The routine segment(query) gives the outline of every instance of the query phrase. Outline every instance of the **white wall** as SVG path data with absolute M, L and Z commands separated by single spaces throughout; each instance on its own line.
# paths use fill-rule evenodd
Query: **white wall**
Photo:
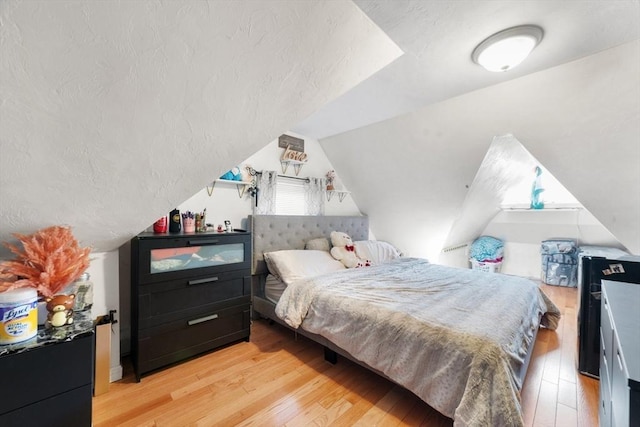
M 254 201 L 247 193 L 240 199 L 235 185 L 217 182 L 210 197 L 206 187 L 178 206 L 181 212 L 188 210 L 195 212 L 200 212 L 207 208 L 207 222 L 215 225 L 222 224 L 227 219 L 231 221 L 232 225 L 236 228 L 246 229 L 246 218 L 251 214 Z M 289 135 L 305 139 L 305 152 L 308 156 L 308 162 L 301 167 L 298 177 L 318 177 L 323 178 L 327 172 L 333 168 L 317 140 L 313 139 L 291 132 L 286 132 Z M 241 163 L 237 166 L 249 165 L 258 171 L 267 170 L 273 170 L 283 175 L 280 160 L 284 149 L 278 147 L 278 140 L 276 139 Z M 333 197 L 330 202 L 325 200 L 325 215 L 357 215 L 361 213 L 350 195 L 347 195 L 343 201 L 339 202 L 338 197 Z M 296 176 L 292 166 L 288 167 L 286 176 Z M 229 165 L 229 168 L 237 165 Z
M 253 199 L 246 194 L 240 199 L 235 185 L 217 183 L 210 197 L 206 188 L 201 190 L 189 199 L 177 206 L 181 212 L 188 210 L 199 212 L 207 208 L 207 222 L 214 224 L 223 224 L 225 219 L 229 219 L 235 228 L 246 228 L 247 217 L 252 213 Z M 130 352 L 130 245 L 127 243 L 120 248 L 120 305 L 121 353 L 126 354 Z M 324 177 L 327 171 L 334 169 L 317 141 L 292 132 L 286 134 L 305 139 L 305 152 L 308 156 L 308 160 L 299 173 L 298 177 Z M 278 143 L 276 139 L 240 164 L 245 165 L 250 165 L 257 170 L 275 170 L 281 173 L 280 159 L 284 149 L 278 147 Z M 347 195 L 341 203 L 336 196 L 328 202 L 325 200 L 325 215 L 360 215 L 361 213 L 350 195 Z M 287 171 L 287 175 L 296 176 L 291 166 Z M 152 224 L 147 229 L 152 231 Z M 235 166 L 230 164 L 228 168 Z
M 494 136 L 512 134 L 631 252 L 640 254 L 640 112 L 640 41 L 636 41 L 576 61 L 447 100 L 406 115 L 319 141 L 329 158 L 353 193 L 355 202 L 371 219 L 371 227 L 378 238 L 395 243 L 409 254 L 437 260 L 455 220 L 459 215 L 470 186 Z
M 505 210 L 496 215 L 481 234 L 497 237 L 505 241 L 505 253 L 501 271 L 504 273 L 540 279 L 540 266 L 541 260 L 540 247 L 541 241 L 556 238 L 566 238 L 575 240 L 579 245 L 592 246 L 604 246 L 624 249 L 620 243 L 589 211 L 583 208 L 572 209 L 514 210 Z
M 71 226 L 79 240 L 101 252 L 113 251 L 161 215 L 190 196 L 232 164 L 246 158 L 292 126 L 397 58 L 402 52 L 353 2 L 312 0 L 231 1 L 155 0 L 118 1 L 38 0 L 4 0 L 0 2 L 2 33 L 0 72 L 0 240 L 10 240 L 12 232 L 29 233 L 46 225 L 63 224 Z M 0 257 L 9 253 L 0 246 Z
M 470 266 L 468 259 L 469 246 L 477 236 L 488 235 L 505 241 L 505 253 L 501 272 L 509 274 L 540 278 L 540 245 L 543 240 L 554 238 L 571 238 L 581 245 L 609 246 L 624 249 L 619 241 L 587 210 L 512 135 L 505 135 L 494 139 L 477 173 L 465 199 L 458 218 L 454 222 L 439 260 L 442 264 L 466 268 Z M 532 184 L 535 176 L 535 166 L 542 167 L 542 183 L 545 208 L 541 210 L 529 210 Z
M 91 262 L 87 271 L 93 284 L 94 297 L 94 301 L 92 309 L 92 316 L 95 318 L 106 315 L 112 310 L 117 310 L 115 318 L 119 321 L 120 314 L 119 291 L 119 265 L 118 250 L 107 252 L 91 252 Z M 120 360 L 120 325 L 116 323 L 111 328 L 111 348 L 110 365 L 111 369 L 110 376 L 111 381 L 116 381 L 122 378 L 122 368 Z

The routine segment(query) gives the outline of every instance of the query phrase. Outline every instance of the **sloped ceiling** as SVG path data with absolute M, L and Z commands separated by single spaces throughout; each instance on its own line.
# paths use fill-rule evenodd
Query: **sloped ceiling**
M 322 146 L 361 210 L 371 216 L 371 226 L 377 238 L 392 241 L 412 255 L 437 259 L 455 219 L 459 216 L 467 191 L 495 135 L 513 134 L 631 253 L 640 254 L 640 112 L 640 41 L 635 41 L 588 57 L 431 105 L 412 113 L 321 140 Z
M 81 243 L 100 251 L 113 250 L 202 188 L 214 177 L 257 151 L 324 104 L 336 98 L 402 54 L 401 50 L 351 2 L 298 1 L 78 1 L 6 1 L 0 2 L 0 240 L 11 240 L 10 232 L 28 233 L 53 224 L 70 224 Z
M 445 248 L 472 241 L 482 234 L 483 230 L 492 218 L 501 211 L 500 206 L 510 189 L 521 184 L 525 180 L 532 182 L 534 176 L 533 169 L 538 164 L 513 135 L 505 135 L 494 138 L 468 190 L 458 216 L 452 225 L 451 230 L 444 243 Z
M 506 219 L 515 223 L 508 229 L 494 225 L 492 229 L 501 234 L 488 234 L 513 242 L 534 244 L 538 247 L 542 240 L 556 236 L 572 238 L 578 237 L 581 245 L 600 245 L 620 247 L 619 243 L 581 204 L 544 166 L 540 161 L 532 156 L 513 135 L 504 135 L 494 138 L 468 191 L 458 217 L 453 224 L 444 244 L 445 247 L 455 247 L 473 240 L 487 232 L 487 224 L 493 223 L 497 219 Z M 541 181 L 542 194 L 541 199 L 544 203 L 544 212 L 529 209 L 531 198 L 531 193 L 537 165 L 542 168 Z M 516 222 L 515 218 L 524 222 Z M 577 236 L 573 229 L 577 229 Z M 466 258 L 463 265 L 467 265 Z
M 294 127 L 297 132 L 319 139 L 411 112 L 423 107 L 482 88 L 517 78 L 612 48 L 640 38 L 640 2 L 636 0 L 589 0 L 567 1 L 527 0 L 466 0 L 444 1 L 414 0 L 355 0 L 355 3 L 407 53 L 342 96 L 326 105 Z M 506 73 L 489 73 L 471 61 L 471 54 L 476 45 L 490 35 L 507 28 L 524 24 L 535 24 L 541 26 L 545 33 L 542 42 L 522 64 Z

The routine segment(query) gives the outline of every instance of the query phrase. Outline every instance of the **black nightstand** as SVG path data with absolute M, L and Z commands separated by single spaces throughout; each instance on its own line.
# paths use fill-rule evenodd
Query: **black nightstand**
M 22 426 L 36 427 L 41 426 L 45 427 L 92 426 L 92 389 L 94 350 L 94 334 L 91 330 L 67 341 L 50 342 L 0 355 L 0 377 L 2 381 L 0 388 L 0 425 L 5 427 Z

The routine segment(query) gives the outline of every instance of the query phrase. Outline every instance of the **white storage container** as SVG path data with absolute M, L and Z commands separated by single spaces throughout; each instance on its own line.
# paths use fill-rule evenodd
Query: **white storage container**
M 36 336 L 38 319 L 37 310 L 37 291 L 32 288 L 21 288 L 0 293 L 0 345 L 14 344 L 28 340 Z

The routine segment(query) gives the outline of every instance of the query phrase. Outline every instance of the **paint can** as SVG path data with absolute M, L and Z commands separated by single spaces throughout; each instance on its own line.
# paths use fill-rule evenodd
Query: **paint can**
M 37 291 L 32 288 L 21 288 L 0 293 L 0 345 L 14 344 L 28 340 L 36 336 L 38 319 L 37 310 Z

